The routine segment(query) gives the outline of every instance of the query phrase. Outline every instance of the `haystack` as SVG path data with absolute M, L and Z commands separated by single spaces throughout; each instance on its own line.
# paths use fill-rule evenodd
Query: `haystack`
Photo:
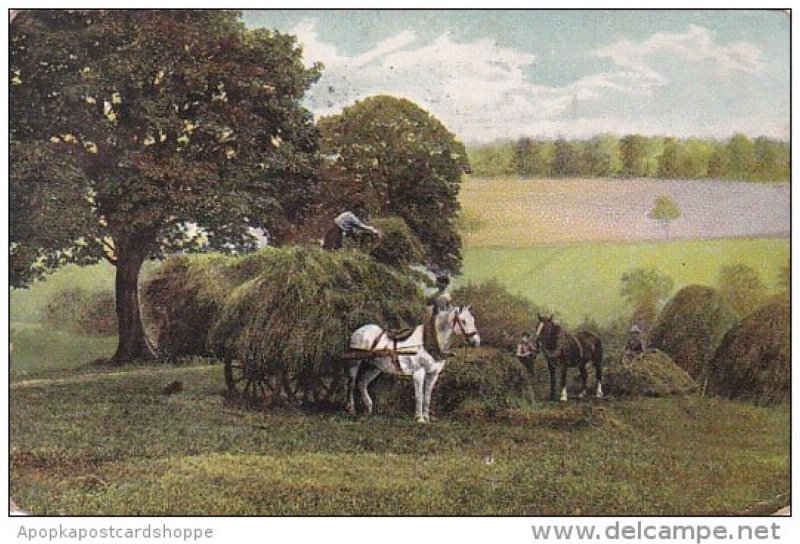
M 518 360 L 506 351 L 485 347 L 457 350 L 448 360 L 434 390 L 431 411 L 439 416 L 491 417 L 512 403 L 531 399 L 531 386 L 527 372 Z M 374 391 L 378 411 L 385 413 L 407 413 L 414 410 L 414 394 L 413 383 L 409 377 L 384 375 L 380 377 Z
M 381 231 L 381 237 L 366 236 L 359 236 L 349 241 L 346 245 L 359 249 L 378 261 L 389 266 L 403 268 L 407 266 L 424 262 L 424 249 L 420 241 L 402 218 L 394 216 L 392 217 L 376 218 L 369 223 Z
M 117 320 L 115 310 L 115 297 L 112 291 L 91 291 L 78 287 L 68 287 L 55 292 L 42 311 L 41 322 L 46 327 L 81 335 L 94 336 L 113 336 L 117 334 Z
M 724 336 L 736 322 L 735 315 L 733 311 L 715 289 L 706 286 L 692 285 L 682 289 L 670 300 L 662 311 L 652 332 L 649 345 L 665 352 L 682 368 L 698 381 L 704 381 L 709 373 L 709 362 Z
M 476 318 L 476 325 L 481 334 L 481 340 L 484 345 L 507 349 L 514 349 L 524 332 L 534 333 L 537 322 L 537 312 L 541 310 L 529 300 L 511 293 L 497 280 L 493 279 L 482 283 L 469 283 L 454 290 L 452 296 L 454 304 L 471 304 Z
M 681 368 L 664 352 L 657 350 L 650 350 L 638 357 L 627 359 L 623 362 L 609 365 L 604 372 L 604 386 L 607 393 L 616 396 L 638 396 L 659 397 L 688 394 L 697 390 L 697 383 L 686 371 Z
M 288 371 L 296 376 L 321 372 L 342 353 L 352 332 L 361 325 L 369 323 L 395 328 L 418 324 L 423 314 L 424 303 L 421 292 L 413 281 L 355 250 L 329 252 L 305 248 L 266 248 L 239 266 L 240 271 L 257 263 L 258 275 L 236 288 L 227 299 L 211 331 L 210 344 L 218 357 L 228 360 L 251 361 L 268 372 Z
M 145 282 L 143 290 L 143 307 L 145 320 L 150 323 L 159 352 L 168 357 L 208 355 L 207 337 L 208 333 L 229 293 L 243 279 L 234 277 L 230 269 L 235 259 L 218 254 L 175 256 L 164 261 Z
M 788 299 L 781 299 L 768 304 L 750 315 L 726 334 L 712 361 L 713 374 L 711 387 L 713 391 L 731 398 L 745 399 L 761 404 L 775 404 L 788 400 L 790 395 L 791 373 L 790 305 Z

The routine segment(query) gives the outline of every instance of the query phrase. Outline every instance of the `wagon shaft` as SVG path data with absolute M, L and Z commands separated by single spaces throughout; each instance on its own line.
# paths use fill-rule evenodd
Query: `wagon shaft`
M 399 350 L 363 350 L 354 348 L 350 348 L 344 352 L 341 357 L 344 359 L 349 360 L 370 359 L 378 357 L 390 357 L 402 355 L 416 355 L 418 351 L 409 349 Z

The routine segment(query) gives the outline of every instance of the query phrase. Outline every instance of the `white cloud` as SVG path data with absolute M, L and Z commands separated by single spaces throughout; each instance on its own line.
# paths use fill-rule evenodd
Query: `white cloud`
M 385 38 L 368 51 L 349 55 L 321 39 L 313 22 L 303 21 L 291 30 L 303 45 L 305 61 L 310 64 L 320 60 L 325 66 L 322 78 L 309 94 L 308 105 L 318 115 L 334 114 L 359 99 L 378 94 L 387 94 L 412 100 L 433 114 L 465 141 L 484 141 L 527 134 L 574 136 L 578 137 L 611 131 L 621 133 L 632 131 L 653 134 L 712 135 L 713 130 L 689 119 L 680 126 L 658 118 L 674 111 L 669 107 L 636 116 L 629 113 L 629 105 L 634 104 L 646 109 L 648 97 L 658 89 L 677 84 L 671 78 L 686 80 L 699 70 L 708 71 L 704 64 L 692 71 L 687 65 L 711 62 L 718 76 L 757 72 L 761 66 L 759 49 L 748 41 L 719 45 L 709 30 L 692 24 L 685 33 L 657 33 L 638 43 L 623 39 L 592 51 L 591 56 L 610 59 L 614 65 L 610 70 L 592 72 L 561 86 L 543 84 L 537 70 L 535 54 L 498 44 L 488 38 L 459 43 L 447 32 L 430 41 L 423 41 L 410 29 Z M 755 120 L 755 126 L 776 127 L 763 120 Z M 732 130 L 742 130 L 741 124 Z
M 666 85 L 669 81 L 662 71 L 671 67 L 681 67 L 686 63 L 695 63 L 711 61 L 714 69 L 720 75 L 755 72 L 761 68 L 761 50 L 750 42 L 739 42 L 723 45 L 715 44 L 712 32 L 706 28 L 691 24 L 685 33 L 656 33 L 638 44 L 624 38 L 610 45 L 599 48 L 592 52 L 594 56 L 611 59 L 617 66 L 630 70 L 642 77 L 644 85 Z

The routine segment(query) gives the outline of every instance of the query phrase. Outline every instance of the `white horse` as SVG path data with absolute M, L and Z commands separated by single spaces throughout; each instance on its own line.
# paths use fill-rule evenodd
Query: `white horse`
M 349 397 L 347 410 L 355 414 L 354 392 L 359 369 L 364 362 L 372 365 L 364 374 L 358 386 L 368 414 L 372 414 L 373 404 L 368 392 L 368 387 L 382 372 L 409 375 L 413 378 L 415 390 L 415 421 L 422 423 L 429 423 L 429 411 L 432 392 L 436 382 L 446 363 L 446 359 L 436 360 L 424 347 L 424 325 L 419 325 L 409 334 L 404 335 L 400 338 L 394 338 L 385 330 L 377 325 L 369 324 L 359 328 L 351 335 L 349 355 L 354 359 L 349 368 Z M 433 319 L 434 344 L 442 354 L 446 355 L 455 335 L 463 336 L 470 345 L 476 347 L 480 345 L 480 336 L 475 326 L 475 320 L 469 306 L 452 308 L 436 315 Z

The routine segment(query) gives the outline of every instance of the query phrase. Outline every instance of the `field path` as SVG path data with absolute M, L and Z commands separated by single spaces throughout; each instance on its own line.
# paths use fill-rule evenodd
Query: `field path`
M 88 373 L 75 376 L 55 378 L 49 378 L 22 380 L 11 383 L 11 390 L 51 386 L 68 385 L 101 381 L 110 378 L 112 379 L 131 376 L 144 375 L 151 376 L 161 374 L 181 373 L 185 371 L 195 371 L 202 370 L 207 371 L 211 365 L 200 365 L 198 366 L 174 367 L 167 367 L 163 368 L 153 367 L 142 369 L 118 371 L 106 372 Z

